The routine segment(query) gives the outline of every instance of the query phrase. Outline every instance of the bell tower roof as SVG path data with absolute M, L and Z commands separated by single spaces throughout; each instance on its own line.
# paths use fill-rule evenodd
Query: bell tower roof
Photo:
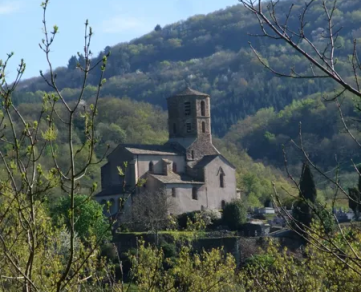
M 209 97 L 209 95 L 205 93 L 200 92 L 190 88 L 191 87 L 186 87 L 185 89 L 178 93 L 174 95 L 169 97 L 169 98 L 176 97 L 195 96 Z

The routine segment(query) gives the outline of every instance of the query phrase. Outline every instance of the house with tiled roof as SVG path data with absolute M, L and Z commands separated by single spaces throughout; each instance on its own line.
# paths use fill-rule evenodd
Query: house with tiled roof
M 184 91 L 167 98 L 169 138 L 168 142 L 163 145 L 148 145 L 120 144 L 107 158 L 107 162 L 101 169 L 102 190 L 96 196 L 96 200 L 102 203 L 111 201 L 111 214 L 117 213 L 119 198 L 135 196 L 146 189 L 149 192 L 161 190 L 167 193 L 168 199 L 172 201 L 170 213 L 177 214 L 199 210 L 216 209 L 221 209 L 225 203 L 237 198 L 235 168 L 215 147 L 212 142 L 210 96 L 187 87 Z M 130 209 L 131 199 L 126 206 Z M 144 182 L 141 186 L 140 181 Z

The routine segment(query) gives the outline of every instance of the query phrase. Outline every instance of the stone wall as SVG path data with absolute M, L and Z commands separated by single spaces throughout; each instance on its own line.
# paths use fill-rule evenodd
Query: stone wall
M 156 174 L 163 174 L 163 164 L 162 159 L 165 159 L 171 161 L 172 163 L 176 163 L 177 167 L 177 172 L 180 173 L 184 173 L 185 171 L 186 165 L 184 156 L 168 155 L 137 155 L 136 158 L 137 162 L 136 166 L 138 174 L 138 179 L 144 177 L 144 175 L 148 172 L 149 168 L 149 163 L 153 161 L 154 169 L 153 173 Z
M 192 143 L 187 149 L 186 153 L 187 157 L 187 160 L 199 160 L 203 158 L 203 156 L 208 155 L 214 155 L 219 154 L 218 152 L 211 142 L 211 141 L 210 137 L 200 137 Z
M 204 185 L 177 184 L 168 184 L 165 186 L 169 198 L 171 202 L 170 213 L 177 215 L 188 212 L 197 211 L 203 210 L 207 208 L 207 200 L 208 202 L 206 190 Z M 192 198 L 192 191 L 193 187 L 197 187 L 197 195 L 198 199 L 196 200 Z M 172 191 L 173 187 L 175 189 L 176 195 L 174 198 L 172 195 Z
M 207 209 L 222 209 L 222 201 L 227 202 L 237 198 L 236 190 L 236 186 L 235 169 L 230 166 L 229 164 L 224 162 L 220 156 L 212 160 L 205 168 L 205 180 L 207 187 L 207 194 L 208 200 Z M 224 186 L 223 189 L 220 185 L 220 169 L 222 169 L 224 176 Z

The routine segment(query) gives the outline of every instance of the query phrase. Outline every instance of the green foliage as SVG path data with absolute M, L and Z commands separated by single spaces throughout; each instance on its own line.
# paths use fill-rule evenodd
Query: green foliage
M 313 210 L 315 207 L 317 193 L 312 173 L 308 164 L 309 163 L 304 163 L 302 169 L 301 177 L 299 186 L 300 190 L 299 198 L 294 204 L 293 213 L 293 217 L 296 221 L 296 226 L 301 229 L 304 229 L 304 226 L 310 227 L 312 222 L 312 218 L 314 218 Z
M 303 166 L 302 173 L 299 186 L 300 190 L 299 198 L 293 202 L 293 210 L 292 214 L 295 221 L 291 222 L 298 231 L 302 230 L 303 231 L 311 226 L 312 222 L 321 224 L 323 229 L 327 234 L 331 233 L 334 229 L 335 225 L 335 221 L 333 216 L 328 210 L 326 205 L 322 205 L 317 198 L 317 194 L 316 187 L 314 182 L 312 173 L 308 164 L 309 163 L 304 163 Z
M 193 223 L 195 221 L 195 217 L 197 213 L 200 213 L 200 211 L 195 211 L 193 212 L 189 212 L 181 214 L 177 216 L 177 224 L 180 230 L 185 230 L 187 229 L 187 225 L 190 219 Z
M 361 194 L 358 188 L 349 188 L 349 209 L 350 207 L 353 211 L 357 220 L 358 220 L 361 209 Z
M 337 260 L 332 252 L 325 252 L 318 249 L 312 244 L 307 247 L 304 252 L 304 257 L 294 254 L 286 248 L 282 250 L 278 244 L 270 242 L 267 251 L 256 257 L 251 259 L 251 263 L 242 269 L 240 275 L 239 280 L 246 291 L 253 291 L 257 292 L 266 291 L 278 291 L 276 292 L 290 291 L 290 287 L 292 287 L 291 291 L 301 292 L 305 291 L 326 292 L 332 291 L 334 292 L 343 290 L 348 291 L 358 291 L 360 283 L 359 272 L 359 268 L 355 269 L 351 259 L 347 257 L 343 263 Z M 356 242 L 345 249 L 345 254 L 351 255 L 353 247 L 360 251 Z M 332 250 L 331 245 L 326 246 Z M 321 237 L 315 237 L 318 241 Z
M 308 201 L 313 205 L 316 201 L 317 193 L 315 184 L 311 170 L 308 163 L 304 163 L 302 172 L 299 186 L 300 188 L 300 194 L 299 194 L 301 198 Z
M 314 217 L 314 221 L 321 225 L 323 229 L 326 234 L 331 234 L 335 229 L 336 225 L 335 219 L 331 212 L 324 206 L 318 203 L 316 203 L 314 213 L 316 214 L 312 217 Z
M 247 210 L 245 204 L 245 203 L 240 200 L 236 200 L 226 204 L 223 210 L 222 214 L 222 218 L 223 224 L 227 225 L 231 230 L 238 230 L 242 224 L 246 222 L 247 218 Z
M 350 207 L 353 211 L 355 215 L 356 220 L 358 220 L 360 215 L 361 207 L 361 174 L 360 176 L 361 167 L 359 167 L 358 170 L 358 188 L 349 188 L 349 199 L 348 197 L 349 205 L 349 209 Z
M 247 258 L 245 262 L 245 266 L 248 266 L 248 268 L 251 266 L 262 268 L 270 268 L 274 264 L 275 260 L 271 254 L 266 254 L 260 254 L 252 255 L 251 257 Z
M 239 120 L 256 113 L 258 109 L 273 107 L 276 112 L 293 102 L 309 95 L 326 91 L 332 82 L 317 80 L 303 80 L 281 79 L 264 69 L 248 46 L 249 40 L 260 54 L 261 58 L 270 64 L 275 70 L 288 72 L 290 67 L 295 68 L 298 74 L 312 74 L 311 70 L 299 55 L 295 54 L 290 48 L 277 41 L 271 41 L 266 44 L 263 40 L 252 38 L 247 32 L 258 33 L 258 21 L 240 4 L 206 15 L 190 17 L 187 21 L 174 23 L 163 27 L 158 26 L 151 32 L 128 43 L 122 43 L 104 49 L 93 61 L 101 61 L 104 55 L 112 51 L 112 56 L 107 62 L 107 70 L 104 77 L 109 81 L 103 86 L 103 96 L 113 96 L 119 98 L 126 96 L 139 101 L 147 101 L 165 108 L 166 104 L 165 98 L 184 87 L 184 80 L 189 80 L 194 88 L 211 94 L 214 110 L 212 114 L 214 132 L 221 137 L 227 132 L 228 128 Z M 340 3 L 334 15 L 336 21 L 342 21 L 343 29 L 339 32 L 337 45 L 341 45 L 337 55 L 338 72 L 342 75 L 353 76 L 346 65 L 349 61 L 348 55 L 353 49 L 352 39 L 358 36 L 360 5 L 357 1 L 348 0 L 346 4 Z M 68 68 L 57 69 L 57 80 L 60 89 L 79 87 L 81 72 L 73 69 L 75 63 L 84 64 L 84 56 L 80 56 L 70 58 Z M 323 12 L 321 5 L 314 5 L 310 10 L 310 20 L 306 29 L 327 27 L 320 16 Z M 24 81 L 24 91 L 50 90 L 40 78 Z M 91 71 L 89 76 L 92 86 L 97 85 L 99 73 Z M 287 11 L 291 1 L 282 1 L 278 6 L 281 11 Z M 295 28 L 298 21 L 295 12 L 289 21 L 290 27 Z M 322 41 L 322 36 L 314 29 L 314 38 Z M 301 10 L 298 2 L 294 11 Z M 166 67 L 161 64 L 165 61 L 170 62 Z M 276 135 L 275 131 L 268 131 Z
M 204 251 L 200 254 L 193 254 L 190 248 L 186 246 L 182 247 L 177 258 L 171 261 L 165 259 L 163 250 L 152 246 L 146 246 L 144 242 L 140 242 L 137 255 L 130 255 L 130 259 L 132 264 L 131 275 L 140 291 L 148 291 L 152 292 L 159 291 L 193 291 L 197 292 L 208 291 L 214 292 L 219 291 L 231 291 L 235 286 L 235 269 L 236 267 L 234 258 L 230 255 L 226 255 L 219 249 L 213 249 L 210 251 Z M 163 268 L 166 262 L 169 267 L 168 269 Z
M 75 207 L 74 211 L 75 215 L 75 230 L 80 238 L 83 240 L 87 240 L 93 236 L 95 236 L 97 240 L 105 241 L 110 239 L 111 235 L 109 222 L 107 222 L 107 218 L 103 215 L 103 207 L 93 199 L 85 195 L 75 195 L 74 200 Z M 54 224 L 60 226 L 64 223 L 67 228 L 70 228 L 69 216 L 70 206 L 70 198 L 65 196 L 60 198 L 56 204 L 52 208 L 51 213 Z

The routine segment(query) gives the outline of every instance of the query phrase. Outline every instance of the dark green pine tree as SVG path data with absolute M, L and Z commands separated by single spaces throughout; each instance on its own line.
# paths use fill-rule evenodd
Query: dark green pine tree
M 349 195 L 349 207 L 354 213 L 356 221 L 357 220 L 359 219 L 360 209 L 361 209 L 360 200 L 360 191 L 356 188 L 350 188 L 348 189 Z
M 300 197 L 314 204 L 316 201 L 317 193 L 316 186 L 314 182 L 313 175 L 311 171 L 308 163 L 304 163 L 303 165 L 301 177 L 300 182 Z
M 308 164 L 309 163 L 304 163 L 302 169 L 301 177 L 299 186 L 300 190 L 299 199 L 294 203 L 293 210 L 293 216 L 297 224 L 300 228 L 303 225 L 310 227 L 312 220 L 313 215 L 312 212 L 312 207 L 314 207 L 316 202 L 317 192 L 312 173 Z
M 349 209 L 350 207 L 353 211 L 355 215 L 355 219 L 358 220 L 359 220 L 361 211 L 361 177 L 359 174 L 358 187 L 359 188 L 350 188 L 349 191 Z M 361 167 L 358 168 L 359 173 L 361 173 Z
M 359 177 L 358 182 L 358 189 L 361 194 L 361 166 L 359 167 L 358 168 Z

